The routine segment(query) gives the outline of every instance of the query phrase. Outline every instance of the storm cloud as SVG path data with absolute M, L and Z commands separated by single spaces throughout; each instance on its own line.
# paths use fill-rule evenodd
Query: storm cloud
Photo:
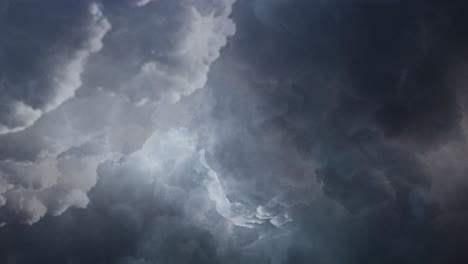
M 96 3 L 52 1 L 48 6 L 44 6 L 37 2 L 11 1 L 4 1 L 1 16 L 1 24 L 2 36 L 0 46 L 2 61 L 1 67 L 2 73 L 1 84 L 2 94 L 1 98 L 2 112 L 0 124 L 0 134 L 8 133 L 24 129 L 31 125 L 43 114 L 52 110 L 74 95 L 75 91 L 81 86 L 81 75 L 88 57 L 102 48 L 101 40 L 111 27 Z
M 467 180 L 466 51 L 468 33 L 465 16 L 468 6 L 465 2 L 410 1 L 210 0 L 149 0 L 53 1 L 15 0 L 0 2 L 1 28 L 4 38 L 0 38 L 1 103 L 0 124 L 0 263 L 101 263 L 124 264 L 183 263 L 269 263 L 273 264 L 330 263 L 466 263 Z
M 1 195 L 2 207 L 0 215 L 4 223 L 15 221 L 33 224 L 47 213 L 58 215 L 70 207 L 86 207 L 89 201 L 86 194 L 97 182 L 97 166 L 106 160 L 118 159 L 140 148 L 155 128 L 156 123 L 151 117 L 158 104 L 172 103 L 204 86 L 210 65 L 219 55 L 219 49 L 225 45 L 227 36 L 232 35 L 235 29 L 233 22 L 228 18 L 231 2 L 220 3 L 215 6 L 171 1 L 160 1 L 142 6 L 127 1 L 98 3 L 81 1 L 71 4 L 54 1 L 36 10 L 40 3 L 33 1 L 20 1 L 5 4 L 4 17 L 12 25 L 7 28 L 12 35 L 17 23 L 25 28 L 22 36 L 18 35 L 18 43 L 24 37 L 53 42 L 41 44 L 45 50 L 50 49 L 58 54 L 63 53 L 68 56 L 75 52 L 78 57 L 63 65 L 56 65 L 46 61 L 54 58 L 54 54 L 41 54 L 39 50 L 29 56 L 24 51 L 35 52 L 33 47 L 23 46 L 13 43 L 17 38 L 5 38 L 5 68 L 5 93 L 2 93 L 7 108 L 15 111 L 22 116 L 3 111 L 5 118 L 18 120 L 18 126 L 11 122 L 5 124 L 7 134 L 0 139 L 2 147 L 1 177 L 2 181 Z M 39 23 L 23 22 L 42 15 L 41 10 L 47 18 Z M 27 106 L 39 115 L 33 117 L 16 106 Z M 49 78 L 51 82 L 72 84 L 55 86 L 48 83 L 41 84 L 40 79 Z M 32 105 L 33 101 L 43 101 L 44 108 Z M 74 25 L 70 26 L 59 22 L 66 18 Z M 125 64 L 114 61 L 119 57 L 130 62 Z M 24 67 L 13 63 L 14 58 L 19 64 L 24 56 Z M 21 74 L 32 75 L 31 81 L 27 81 Z M 32 45 L 37 42 L 23 40 L 24 45 Z M 25 87 L 20 81 L 39 86 Z M 81 39 L 86 50 L 81 50 Z M 65 72 L 56 76 L 55 71 Z M 78 45 L 76 52 L 70 49 Z M 34 66 L 38 70 L 28 69 Z

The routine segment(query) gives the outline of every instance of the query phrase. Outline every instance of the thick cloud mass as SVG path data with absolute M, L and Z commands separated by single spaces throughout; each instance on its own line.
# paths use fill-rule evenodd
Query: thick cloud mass
M 467 133 L 467 18 L 468 5 L 463 1 L 438 1 L 252 0 L 132 0 L 68 1 L 0 0 L 1 28 L 5 38 L 0 38 L 1 104 L 6 111 L 0 111 L 0 263 L 180 264 L 187 263 L 245 264 L 417 263 L 467 263 Z
M 1 16 L 7 23 L 1 26 L 13 37 L 3 38 L 1 46 L 4 83 L 2 95 L 6 111 L 1 111 L 6 135 L 0 138 L 2 149 L 0 165 L 1 196 L 0 223 L 15 222 L 34 223 L 47 213 L 59 215 L 70 207 L 86 207 L 89 201 L 87 193 L 97 182 L 97 166 L 106 160 L 118 159 L 140 148 L 158 123 L 151 117 L 157 108 L 163 111 L 167 104 L 175 102 L 205 85 L 210 65 L 219 55 L 219 51 L 226 43 L 226 38 L 234 33 L 234 24 L 228 17 L 231 11 L 231 1 L 220 2 L 215 6 L 204 2 L 191 3 L 187 1 L 167 1 L 149 2 L 145 5 L 122 1 L 113 1 L 98 3 L 83 1 L 64 2 L 60 1 L 51 1 L 44 5 L 34 1 L 6 2 Z M 64 101 L 71 98 L 80 87 L 76 97 L 59 106 Z
M 109 1 L 110 22 L 119 29 L 109 33 L 106 44 L 109 46 L 98 55 L 94 64 L 90 66 L 89 75 L 90 81 L 97 86 L 102 86 L 104 90 L 110 93 L 125 94 L 131 102 L 137 105 L 163 100 L 177 102 L 181 96 L 186 96 L 205 85 L 210 65 L 219 55 L 220 48 L 226 44 L 226 37 L 235 33 L 235 27 L 233 23 L 228 17 L 231 11 L 232 0 L 217 1 L 216 5 L 210 1 L 173 1 L 164 0 L 149 2 L 143 6 L 136 3 L 137 7 L 127 11 L 134 3 L 128 3 L 124 1 Z M 122 64 L 122 60 L 129 62 Z
M 81 86 L 81 74 L 88 57 L 101 49 L 103 37 L 111 27 L 96 3 L 86 3 L 86 1 L 52 1 L 46 6 L 34 1 L 3 1 L 0 14 L 2 38 L 0 40 L 1 71 L 0 88 L 2 92 L 0 100 L 1 111 L 0 120 L 0 134 L 21 130 L 31 125 L 43 114 L 52 110 L 74 95 L 75 91 Z

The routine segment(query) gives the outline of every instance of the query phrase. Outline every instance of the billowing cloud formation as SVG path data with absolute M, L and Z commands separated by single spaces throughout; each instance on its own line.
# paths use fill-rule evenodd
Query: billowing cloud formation
M 96 64 L 89 70 L 94 85 L 100 86 L 110 93 L 125 93 L 131 101 L 137 105 L 163 100 L 177 103 L 181 96 L 188 95 L 203 87 L 207 80 L 207 75 L 211 64 L 219 55 L 220 48 L 226 45 L 227 37 L 233 35 L 235 31 L 235 27 L 232 21 L 228 18 L 231 12 L 232 0 L 225 0 L 214 3 L 210 1 L 175 1 L 161 0 L 147 3 L 143 8 L 133 9 L 130 13 L 121 8 L 129 8 L 125 3 L 109 4 L 110 21 L 118 30 L 110 32 L 106 44 L 108 48 L 103 51 L 96 60 Z M 129 63 L 121 64 L 120 60 L 125 60 Z
M 32 1 L 10 2 L 6 1 L 3 5 L 3 10 L 0 14 L 2 36 L 0 46 L 2 76 L 0 78 L 1 95 L 0 100 L 1 113 L 0 118 L 0 134 L 17 131 L 27 128 L 45 113 L 52 110 L 74 95 L 75 91 L 81 86 L 81 74 L 89 56 L 101 49 L 103 37 L 111 27 L 96 3 L 52 1 L 45 7 L 40 3 Z M 63 19 L 63 15 L 67 15 L 67 19 Z
M 89 201 L 86 193 L 96 184 L 96 173 L 97 165 L 107 157 L 106 154 L 97 153 L 93 153 L 86 157 L 81 157 L 74 151 L 90 151 L 86 149 L 95 147 L 86 145 L 79 147 L 83 149 L 72 150 L 57 159 L 48 159 L 35 163 L 15 163 L 7 161 L 1 163 L 1 172 L 4 188 L 2 191 L 2 196 L 4 200 L 0 215 L 3 223 L 14 221 L 18 221 L 31 224 L 37 221 L 47 213 L 55 215 L 60 215 L 70 207 L 86 207 Z
M 156 0 L 152 1 L 104 0 L 98 4 L 103 15 L 112 26 L 105 36 L 102 49 L 89 58 L 81 77 L 83 84 L 74 97 L 48 113 L 25 130 L 0 136 L 1 178 L 0 216 L 7 225 L 0 229 L 0 263 L 114 263 L 118 264 L 187 263 L 258 264 L 353 263 L 467 263 L 467 175 L 466 59 L 464 55 L 468 42 L 464 1 L 439 2 L 375 1 L 340 1 L 282 0 L 262 1 Z
M 13 222 L 34 223 L 46 214 L 61 215 L 68 207 L 86 207 L 89 201 L 86 193 L 97 183 L 97 166 L 106 160 L 114 160 L 139 149 L 158 124 L 159 120 L 150 121 L 156 109 L 164 111 L 165 106 L 205 86 L 210 65 L 219 55 L 219 51 L 226 43 L 226 38 L 234 33 L 235 27 L 229 17 L 232 1 L 219 2 L 215 5 L 182 1 L 157 1 L 135 6 L 129 1 L 113 1 L 97 3 L 82 1 L 72 4 L 77 6 L 72 11 L 69 4 L 53 1 L 34 13 L 39 21 L 43 15 L 48 17 L 39 23 L 26 23 L 39 3 L 23 1 L 11 3 L 4 8 L 3 17 L 8 22 L 4 27 L 12 34 L 24 27 L 17 44 L 6 42 L 0 47 L 5 56 L 5 85 L 4 101 L 8 109 L 17 109 L 21 116 L 16 116 L 10 112 L 2 112 L 5 119 L 21 120 L 14 124 L 5 121 L 5 132 L 11 132 L 0 138 L 2 148 L 0 169 L 1 189 L 0 221 L 4 223 Z M 36 43 L 42 48 L 37 54 L 20 57 Z M 21 106 L 33 109 L 38 114 L 33 117 L 16 106 Z M 67 15 L 67 25 L 59 22 L 67 12 L 77 12 Z M 53 16 L 48 16 L 48 7 L 54 12 Z M 130 60 L 127 65 L 120 62 L 126 59 Z M 31 76 L 31 81 L 20 74 Z M 72 97 L 81 85 L 76 97 Z M 68 99 L 67 104 L 57 107 Z

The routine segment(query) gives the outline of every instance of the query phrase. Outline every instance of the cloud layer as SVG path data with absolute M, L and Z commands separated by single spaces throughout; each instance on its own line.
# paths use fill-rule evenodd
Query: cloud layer
M 231 11 L 232 1 L 221 2 L 215 6 L 187 1 L 167 1 L 149 2 L 144 6 L 125 1 L 96 3 L 83 0 L 72 4 L 77 6 L 71 9 L 69 4 L 54 0 L 37 10 L 39 4 L 33 1 L 6 3 L 2 14 L 7 23 L 1 26 L 12 36 L 2 43 L 1 51 L 5 54 L 3 102 L 7 111 L 3 111 L 3 133 L 8 133 L 0 138 L 2 149 L 0 166 L 2 187 L 0 191 L 1 202 L 0 217 L 2 223 L 15 222 L 34 223 L 46 214 L 60 215 L 69 207 L 86 207 L 89 201 L 87 193 L 97 182 L 97 166 L 106 160 L 114 160 L 139 149 L 158 124 L 151 117 L 160 104 L 173 103 L 205 85 L 210 65 L 219 55 L 219 51 L 226 43 L 226 38 L 235 32 L 234 24 L 228 17 Z M 130 62 L 122 65 L 121 60 Z
M 54 109 L 65 101 L 71 98 L 82 83 L 81 78 L 85 63 L 90 55 L 100 50 L 102 46 L 102 39 L 106 33 L 110 29 L 110 25 L 96 3 L 85 3 L 85 1 L 74 3 L 72 8 L 73 12 L 69 12 L 70 4 L 52 0 L 47 8 L 33 2 L 11 2 L 6 1 L 1 14 L 3 38 L 0 47 L 2 56 L 1 99 L 0 134 L 22 130 L 30 126 L 45 113 Z M 69 19 L 63 20 L 63 14 L 67 15 Z M 54 10 L 53 15 L 49 10 Z
M 0 140 L 0 223 L 0 263 L 104 263 L 127 264 L 171 263 L 262 263 L 279 264 L 324 263 L 463 263 L 467 262 L 466 161 L 467 118 L 466 113 L 466 4 L 459 0 L 450 3 L 389 1 L 327 1 L 169 0 L 139 1 L 129 0 L 73 1 L 74 10 L 59 1 L 47 1 L 46 8 L 32 0 L 0 2 L 1 18 L 19 38 L 16 44 L 0 40 L 0 50 L 23 65 L 4 60 L 6 80 L 22 88 L 20 80 L 46 88 L 34 89 L 40 96 L 30 101 L 22 89 L 6 89 L 4 103 L 13 104 L 17 98 L 32 109 L 36 99 L 53 108 L 41 111 L 30 123 L 7 127 Z M 62 86 L 41 85 L 53 77 L 56 68 L 63 78 L 77 84 L 70 96 L 58 103 L 55 95 L 67 93 Z M 49 53 L 25 53 L 35 42 Z M 65 54 L 59 64 L 49 63 L 50 54 Z M 32 22 L 35 16 L 46 17 L 44 24 Z M 82 54 L 79 64 L 70 54 Z M 6 112 L 5 118 L 18 118 Z M 23 37 L 37 42 L 20 41 Z

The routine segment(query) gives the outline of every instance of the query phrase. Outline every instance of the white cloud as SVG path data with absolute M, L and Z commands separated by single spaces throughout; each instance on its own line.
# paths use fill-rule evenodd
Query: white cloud
M 103 15 L 96 3 L 91 3 L 89 7 L 89 17 L 87 22 L 84 40 L 79 44 L 78 48 L 67 51 L 58 50 L 47 55 L 47 58 L 40 58 L 41 62 L 45 64 L 41 71 L 46 76 L 37 76 L 37 79 L 26 80 L 21 85 L 14 81 L 9 81 L 9 75 L 0 79 L 0 87 L 5 91 L 0 97 L 0 106 L 4 110 L 0 117 L 0 134 L 10 133 L 20 131 L 30 126 L 44 114 L 54 109 L 70 98 L 74 96 L 76 90 L 82 85 L 81 76 L 88 57 L 102 48 L 102 39 L 111 27 L 109 23 Z M 18 98 L 17 94 L 20 89 L 25 90 L 23 95 Z M 31 92 L 35 92 L 38 99 L 31 99 Z M 39 45 L 60 45 L 60 43 L 45 43 Z M 29 72 L 23 75 L 30 76 Z M 38 47 L 30 47 L 30 49 L 34 49 Z M 38 95 L 43 92 L 45 95 Z
M 39 108 L 21 97 L 16 101 L 9 98 L 1 98 L 11 110 L 14 105 L 15 114 L 0 115 L 0 145 L 4 150 L 0 155 L 0 212 L 0 222 L 7 223 L 13 222 L 34 223 L 46 214 L 59 215 L 71 207 L 86 207 L 89 201 L 87 194 L 98 181 L 97 168 L 105 161 L 123 159 L 137 160 L 140 167 L 149 170 L 150 176 L 156 174 L 167 183 L 166 175 L 179 175 L 180 170 L 186 170 L 185 161 L 197 162 L 196 139 L 184 134 L 182 130 L 170 130 L 169 135 L 157 131 L 145 144 L 142 150 L 137 151 L 160 123 L 161 114 L 153 114 L 155 110 L 165 110 L 143 102 L 175 102 L 205 85 L 211 64 L 220 56 L 220 50 L 235 31 L 234 23 L 229 17 L 233 1 L 216 2 L 216 8 L 221 7 L 220 11 L 201 12 L 194 4 L 176 5 L 170 0 L 162 4 L 182 8 L 168 15 L 167 19 L 153 16 L 139 17 L 139 21 L 150 20 L 137 40 L 121 32 L 139 28 L 140 24 L 133 21 L 129 24 L 121 25 L 119 19 L 130 14 L 113 14 L 104 1 L 102 10 L 98 4 L 90 4 L 86 12 L 87 19 L 78 26 L 85 26 L 86 39 L 70 46 L 66 56 L 59 56 L 50 67 L 44 68 L 45 77 L 51 85 L 45 92 Z M 173 42 L 168 49 L 157 46 L 151 48 L 164 55 L 150 58 L 135 56 L 138 71 L 134 72 L 123 84 L 124 88 L 114 86 L 112 82 L 122 64 L 131 66 L 132 62 L 120 58 L 114 58 L 119 64 L 106 64 L 102 68 L 97 62 L 120 48 L 121 41 L 115 37 L 123 34 L 124 40 L 139 46 L 152 31 L 152 39 L 165 38 Z M 88 72 L 94 73 L 105 81 L 94 91 Z M 75 92 L 82 85 L 83 90 L 79 97 L 74 97 Z M 173 21 L 178 25 L 175 33 L 171 31 Z M 103 49 L 90 61 L 90 55 Z M 105 97 L 109 90 L 114 97 Z M 137 108 L 129 102 L 140 103 Z M 128 49 L 130 55 L 135 50 Z M 108 37 L 103 44 L 104 35 Z M 89 72 L 85 67 L 92 67 Z
M 108 150 L 103 150 L 97 153 L 88 154 L 83 156 L 82 154 L 87 149 L 72 149 L 58 158 L 50 158 L 35 162 L 23 163 L 25 162 L 5 161 L 0 163 L 0 182 L 2 182 L 0 192 L 1 199 L 3 206 L 0 206 L 0 222 L 5 223 L 16 221 L 29 224 L 35 223 L 47 213 L 54 215 L 60 215 L 70 207 L 75 207 L 82 208 L 86 207 L 89 201 L 87 193 L 97 182 L 97 166 L 106 160 L 114 158 Z M 85 144 L 81 147 L 91 149 L 93 144 Z
M 153 1 L 151 0 L 136 0 L 135 5 L 139 7 L 144 6 Z
M 217 14 L 213 11 L 207 14 L 203 14 L 196 8 L 189 5 L 188 10 L 181 12 L 184 16 L 184 20 L 183 27 L 177 29 L 179 36 L 177 42 L 172 43 L 172 50 L 159 50 L 158 52 L 164 54 L 165 60 L 150 60 L 142 64 L 139 73 L 134 76 L 124 89 L 129 93 L 131 98 L 135 104 L 141 104 L 141 102 L 149 102 L 156 101 L 160 99 L 174 103 L 180 100 L 181 96 L 186 96 L 205 86 L 211 64 L 219 57 L 221 48 L 225 46 L 227 42 L 227 37 L 232 36 L 235 32 L 235 26 L 233 22 L 229 17 L 231 10 L 232 1 L 226 1 L 224 5 L 223 12 Z M 165 35 L 161 32 L 163 34 L 155 37 L 164 37 L 171 38 L 172 32 Z M 170 20 L 167 22 L 176 23 Z M 166 27 L 171 27 L 169 23 Z

